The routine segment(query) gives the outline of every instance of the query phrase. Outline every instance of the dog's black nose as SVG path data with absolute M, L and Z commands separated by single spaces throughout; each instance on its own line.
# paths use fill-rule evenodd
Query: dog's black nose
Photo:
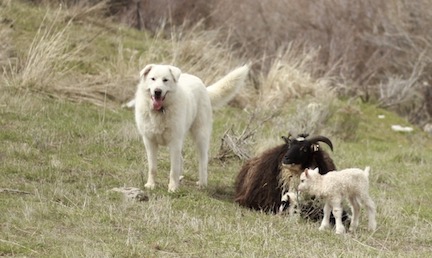
M 154 93 L 155 97 L 160 97 L 162 94 L 162 90 L 160 89 L 155 89 Z

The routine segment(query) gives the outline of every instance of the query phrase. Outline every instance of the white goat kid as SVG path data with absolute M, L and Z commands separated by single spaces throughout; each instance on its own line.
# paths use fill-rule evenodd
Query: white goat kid
M 341 234 L 345 233 L 345 228 L 342 223 L 342 202 L 344 198 L 348 199 L 351 206 L 352 214 L 352 219 L 349 230 L 353 231 L 357 228 L 359 223 L 360 209 L 361 205 L 365 206 L 368 212 L 368 226 L 369 230 L 376 230 L 376 208 L 375 204 L 368 193 L 369 183 L 368 179 L 369 175 L 370 167 L 366 167 L 365 170 L 355 168 L 351 168 L 320 175 L 317 167 L 315 170 L 307 169 L 301 174 L 298 189 L 301 192 L 306 192 L 324 198 L 326 201 L 324 208 L 324 216 L 319 230 L 323 230 L 329 227 L 330 212 L 332 211 L 336 221 L 336 234 Z

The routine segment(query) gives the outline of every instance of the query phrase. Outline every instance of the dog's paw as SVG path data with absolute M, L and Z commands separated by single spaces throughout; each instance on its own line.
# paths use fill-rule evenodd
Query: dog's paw
M 168 188 L 168 192 L 172 192 L 171 193 L 175 192 L 178 188 L 178 184 L 173 183 L 169 183 Z
M 331 226 L 327 224 L 321 224 L 321 226 L 319 228 L 320 231 L 322 231 L 327 229 Z
M 370 223 L 369 221 L 368 230 L 373 231 L 375 231 L 377 227 L 376 221 L 371 221 Z
M 198 181 L 197 180 L 196 185 L 201 189 L 206 188 L 207 187 L 207 183 L 205 181 L 205 183 Z
M 336 234 L 345 234 L 346 232 L 345 227 L 343 226 L 339 226 L 341 227 L 336 226 Z
M 148 182 L 145 184 L 145 188 L 148 189 L 153 190 L 155 187 L 155 183 L 153 182 Z

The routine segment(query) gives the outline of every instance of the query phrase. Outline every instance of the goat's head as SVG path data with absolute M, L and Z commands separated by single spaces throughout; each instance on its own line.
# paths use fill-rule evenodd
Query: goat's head
M 298 198 L 296 193 L 292 192 L 282 192 L 281 200 L 281 204 L 279 208 L 279 214 L 286 212 L 290 215 L 298 214 L 299 212 L 299 206 L 297 200 Z
M 282 165 L 288 165 L 292 166 L 297 165 L 301 167 L 301 169 L 305 169 L 309 165 L 313 158 L 313 154 L 319 150 L 319 146 L 318 142 L 324 142 L 329 146 L 331 150 L 333 150 L 333 146 L 331 141 L 327 137 L 321 136 L 315 136 L 308 139 L 308 134 L 300 134 L 295 138 L 290 135 L 288 137 L 282 136 L 288 146 L 288 150 L 285 155 L 282 161 Z
M 312 169 L 306 168 L 302 174 L 300 176 L 300 183 L 298 186 L 298 191 L 301 192 L 307 192 L 311 187 L 311 182 L 315 181 L 321 176 L 319 173 L 319 169 L 318 167 L 314 169 Z

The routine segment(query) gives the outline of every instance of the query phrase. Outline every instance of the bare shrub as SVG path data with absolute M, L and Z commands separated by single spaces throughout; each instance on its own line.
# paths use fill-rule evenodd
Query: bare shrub
M 329 0 L 316 1 L 272 0 L 268 1 L 242 0 L 238 1 L 220 0 L 212 16 L 212 21 L 215 26 L 221 26 L 232 41 L 239 45 L 246 52 L 248 57 L 259 59 L 265 55 L 270 60 L 277 57 L 276 53 L 281 47 L 293 42 L 319 49 L 319 57 L 317 65 L 321 66 L 317 72 L 326 73 L 331 71 L 345 80 L 361 84 L 373 82 L 386 72 L 399 66 L 398 70 L 409 69 L 411 64 L 400 62 L 417 58 L 421 51 L 430 45 L 429 34 L 431 17 L 429 8 L 421 8 L 421 6 L 429 6 L 430 1 L 401 1 L 391 2 L 383 0 L 363 0 L 359 1 Z M 233 13 L 243 13 L 237 16 Z
M 305 102 L 297 105 L 296 111 L 287 121 L 285 126 L 290 134 L 296 135 L 306 133 L 313 135 L 321 134 L 323 129 L 326 127 L 326 123 L 331 114 L 330 109 L 330 103 L 319 103 L 313 102 L 308 104 Z
M 110 14 L 116 16 L 120 22 L 124 23 L 139 29 L 144 29 L 156 32 L 165 27 L 169 28 L 181 26 L 186 27 L 192 27 L 197 23 L 208 17 L 212 11 L 214 1 L 210 0 L 196 0 L 192 1 L 188 0 L 109 0 L 109 10 Z
M 389 77 L 387 82 L 380 84 L 379 89 L 379 105 L 385 108 L 394 107 L 402 105 L 413 99 L 416 94 L 417 80 L 418 78 L 411 77 L 407 79 L 403 79 L 400 77 Z
M 251 113 L 250 112 L 249 120 L 246 126 L 242 130 L 240 134 L 235 130 L 233 125 L 227 130 L 225 132 L 221 139 L 221 142 L 218 154 L 216 158 L 222 160 L 235 157 L 239 158 L 241 160 L 246 160 L 250 158 L 254 154 L 252 150 L 252 146 L 256 143 L 254 138 L 256 133 L 258 129 L 262 128 L 263 124 L 273 119 L 278 113 L 273 113 L 269 115 L 265 114 L 256 109 Z
M 270 79 L 272 74 L 272 65 L 279 57 L 278 52 L 281 47 L 294 43 L 307 49 L 317 49 L 317 57 L 311 65 L 315 68 L 309 73 L 313 78 L 334 77 L 338 82 L 333 85 L 340 96 L 360 96 L 365 102 L 374 99 L 382 89 L 382 85 L 386 85 L 390 78 L 399 78 L 410 81 L 417 80 L 411 75 L 416 73 L 412 67 L 422 66 L 423 73 L 418 75 L 417 81 L 413 84 L 405 82 L 400 86 L 409 88 L 398 93 L 408 95 L 402 98 L 412 99 L 410 95 L 424 94 L 418 88 L 409 86 L 425 80 L 429 82 L 431 78 L 426 75 L 432 73 L 432 36 L 430 24 L 432 23 L 432 10 L 427 7 L 432 4 L 431 0 L 407 1 L 364 0 L 358 1 L 332 0 L 313 1 L 273 0 L 263 2 L 250 0 L 235 1 L 222 0 L 211 17 L 215 26 L 220 26 L 227 37 L 250 58 L 261 60 L 260 69 L 265 72 L 269 69 Z M 408 112 L 406 107 L 395 107 L 399 113 L 410 117 L 418 112 Z M 243 14 L 234 16 L 234 12 Z
M 319 96 L 323 99 L 328 98 L 331 93 L 330 87 L 331 83 L 330 78 L 315 79 L 312 75 L 313 65 L 316 60 L 318 51 L 312 49 L 307 53 L 303 47 L 290 45 L 271 65 L 268 73 L 262 75 L 259 87 L 259 104 L 274 108 L 278 108 L 287 103 L 289 103 L 290 99 Z
M 253 135 L 255 133 L 251 131 L 248 132 L 245 130 L 238 135 L 233 131 L 233 127 L 230 127 L 224 134 L 221 139 L 221 142 L 217 158 L 218 159 L 223 161 L 229 158 L 237 157 L 241 160 L 248 160 L 251 156 L 250 148 L 251 144 L 249 140 Z
M 424 63 L 420 61 L 413 65 L 412 72 L 406 79 L 403 75 L 395 75 L 389 76 L 387 80 L 382 82 L 379 86 L 379 90 L 378 103 L 381 107 L 395 111 L 402 115 L 407 116 L 411 122 L 418 124 L 423 125 L 430 120 L 427 107 L 428 105 L 428 82 L 422 79 L 424 72 Z

